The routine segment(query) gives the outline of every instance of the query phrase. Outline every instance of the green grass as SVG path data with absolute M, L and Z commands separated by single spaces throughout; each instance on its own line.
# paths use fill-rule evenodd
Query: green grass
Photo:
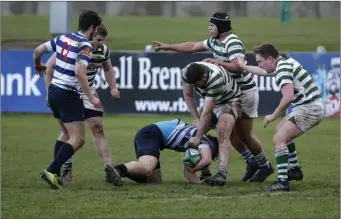
M 296 140 L 299 159 L 305 175 L 304 181 L 291 183 L 292 192 L 262 193 L 258 187 L 275 180 L 275 174 L 262 184 L 255 184 L 243 183 L 238 180 L 244 172 L 244 163 L 235 150 L 230 164 L 228 186 L 218 188 L 201 185 L 191 185 L 186 182 L 182 174 L 181 163 L 181 154 L 171 151 L 161 151 L 161 162 L 164 185 L 138 185 L 127 179 L 124 186 L 120 188 L 113 187 L 104 182 L 103 164 L 94 152 L 89 131 L 87 130 L 86 146 L 76 153 L 74 160 L 73 183 L 64 186 L 63 191 L 53 191 L 39 177 L 39 172 L 47 167 L 53 156 L 53 145 L 58 133 L 58 129 L 54 120 L 51 115 L 14 115 L 4 114 L 2 118 L 2 204 L 1 209 L 3 218 L 111 218 L 272 218 L 339 218 L 339 211 L 340 203 L 339 188 L 340 170 L 339 166 L 340 154 L 340 139 L 339 118 L 326 119 L 310 132 Z M 114 162 L 125 162 L 135 159 L 133 140 L 134 135 L 139 128 L 149 123 L 175 117 L 167 116 L 140 117 L 130 116 L 105 116 L 105 128 L 112 150 Z M 262 128 L 262 117 L 254 123 L 254 132 L 260 139 L 271 162 L 274 163 L 271 143 L 273 131 L 277 122 L 266 129 Z M 190 123 L 190 118 L 181 116 Z M 216 163 L 212 165 L 215 172 Z
M 251 51 L 252 47 L 266 41 L 274 43 L 281 51 L 314 51 L 318 45 L 324 45 L 328 51 L 339 51 L 340 45 L 340 21 L 335 19 L 293 19 L 292 24 L 280 24 L 279 18 L 233 18 L 233 27 L 245 45 L 248 51 Z M 163 41 L 167 43 L 174 43 L 188 41 L 200 41 L 207 38 L 208 17 L 188 17 L 184 18 L 176 17 L 141 17 L 137 16 L 125 17 L 120 17 L 108 16 L 104 18 L 104 22 L 107 26 L 110 33 L 107 43 L 110 49 L 115 50 L 143 50 L 146 44 L 151 44 L 152 40 L 156 40 Z M 50 39 L 49 28 L 49 16 L 16 15 L 1 17 L 1 37 L 3 42 L 7 42 L 15 40 L 41 40 L 42 42 Z M 76 30 L 76 19 L 74 19 L 73 26 Z

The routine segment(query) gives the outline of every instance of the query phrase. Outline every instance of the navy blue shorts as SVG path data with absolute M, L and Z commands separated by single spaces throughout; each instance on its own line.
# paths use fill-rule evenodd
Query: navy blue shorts
M 49 87 L 48 92 L 48 98 L 49 104 L 55 118 L 59 119 L 64 123 L 66 123 L 78 121 L 84 121 L 84 108 L 83 103 L 80 97 L 79 93 L 76 92 L 72 90 L 67 90 L 60 88 L 55 85 L 51 84 Z
M 90 118 L 97 117 L 103 117 L 103 113 L 102 111 L 98 111 L 90 109 L 84 108 L 84 118 L 85 120 Z
M 134 142 L 136 155 L 137 159 L 142 156 L 147 155 L 153 156 L 159 159 L 160 155 L 160 150 L 162 150 L 164 144 L 163 139 L 163 135 L 159 128 L 154 124 L 146 126 L 139 130 L 135 136 Z

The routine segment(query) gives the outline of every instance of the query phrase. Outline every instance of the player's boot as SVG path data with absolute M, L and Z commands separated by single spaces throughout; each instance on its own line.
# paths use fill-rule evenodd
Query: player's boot
M 290 168 L 288 171 L 288 181 L 296 180 L 297 181 L 302 181 L 303 179 L 303 174 L 300 167 L 296 167 L 294 168 Z
M 272 174 L 273 174 L 275 169 L 273 167 L 271 163 L 268 163 L 270 164 L 266 167 L 261 167 L 257 173 L 257 174 L 252 177 L 249 181 L 250 182 L 263 182 L 266 178 Z
M 207 177 L 204 181 L 205 183 L 213 186 L 214 185 L 218 185 L 222 186 L 225 185 L 227 180 L 225 175 L 218 171 L 214 176 Z
M 113 164 L 107 164 L 109 165 L 105 165 L 106 179 L 108 182 L 112 183 L 116 186 L 122 186 L 123 184 L 123 182 L 118 170 L 117 170 Z
M 40 174 L 40 178 L 47 182 L 51 187 L 53 189 L 61 189 L 60 183 L 59 183 L 57 174 L 55 174 L 51 173 L 46 170 L 43 170 Z
M 72 180 L 72 162 L 68 162 L 64 164 L 62 172 L 62 178 L 64 181 L 71 182 Z
M 247 162 L 247 164 L 245 170 L 246 170 L 245 174 L 242 178 L 241 181 L 246 181 L 248 180 L 258 171 L 259 167 L 259 166 L 255 159 L 251 159 L 253 160 L 251 162 Z
M 277 180 L 279 181 L 276 181 L 272 184 L 266 186 L 262 186 L 261 189 L 265 191 L 290 191 L 289 182 L 284 182 L 286 181 Z

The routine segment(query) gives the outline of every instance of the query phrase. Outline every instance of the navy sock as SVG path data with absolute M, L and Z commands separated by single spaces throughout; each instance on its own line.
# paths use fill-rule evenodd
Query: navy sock
M 127 168 L 124 164 L 120 164 L 114 167 L 117 168 L 119 172 L 121 177 L 126 177 L 127 173 Z
M 47 171 L 51 173 L 58 174 L 59 176 L 60 172 L 61 166 L 70 158 L 73 156 L 74 152 L 73 148 L 70 144 L 66 143 L 64 143 L 57 155 L 50 165 L 47 169 Z
M 55 159 L 60 149 L 63 145 L 65 142 L 64 142 L 57 140 L 56 141 L 54 149 L 54 157 Z
M 146 183 L 147 181 L 147 177 L 143 176 L 134 175 L 126 174 L 126 177 L 138 183 Z

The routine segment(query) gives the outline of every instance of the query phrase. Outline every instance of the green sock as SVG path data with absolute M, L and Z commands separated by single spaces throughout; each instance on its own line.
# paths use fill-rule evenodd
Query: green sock
M 287 181 L 288 179 L 288 167 L 289 153 L 288 149 L 283 149 L 285 150 L 282 150 L 275 152 L 275 156 L 277 165 L 278 179 L 278 180 L 283 181 Z
M 296 150 L 295 142 L 294 141 L 290 141 L 292 142 L 289 142 L 287 146 L 289 151 L 289 158 L 290 168 L 298 168 L 299 166 Z

